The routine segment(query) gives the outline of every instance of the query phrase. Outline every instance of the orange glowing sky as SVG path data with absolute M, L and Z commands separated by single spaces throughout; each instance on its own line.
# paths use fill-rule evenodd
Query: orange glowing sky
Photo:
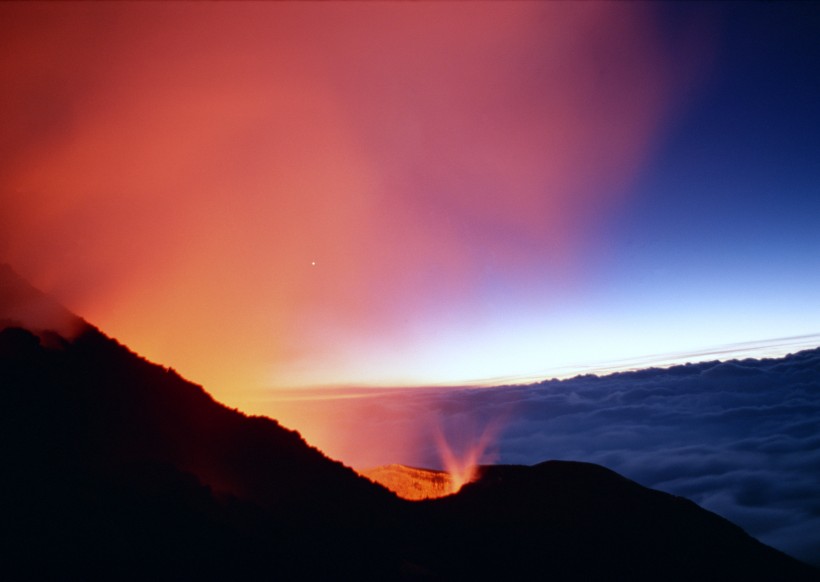
M 678 30 L 674 39 L 662 33 L 651 5 L 640 3 L 25 3 L 0 4 L 0 124 L 4 129 L 0 143 L 0 257 L 75 311 L 148 358 L 170 365 L 229 403 L 243 404 L 241 391 L 274 386 L 371 383 L 400 384 L 458 381 L 528 370 L 488 367 L 486 354 L 517 331 L 509 328 L 534 306 L 554 316 L 545 326 L 566 326 L 560 308 L 581 295 L 595 264 L 606 261 L 605 224 L 618 213 L 704 67 L 706 38 Z
M 471 463 L 535 463 L 552 457 L 601 463 L 647 485 L 692 498 L 777 547 L 814 560 L 820 523 L 810 515 L 816 492 L 817 408 L 809 395 L 812 355 L 779 362 L 695 366 L 669 371 L 509 386 L 513 383 L 720 358 L 782 356 L 820 343 L 820 45 L 817 41 L 820 4 L 805 2 L 586 2 L 0 2 L 0 258 L 28 281 L 147 359 L 173 368 L 229 406 L 275 418 L 329 455 L 360 469 L 390 463 L 468 470 Z M 24 313 L 39 324 L 52 313 Z

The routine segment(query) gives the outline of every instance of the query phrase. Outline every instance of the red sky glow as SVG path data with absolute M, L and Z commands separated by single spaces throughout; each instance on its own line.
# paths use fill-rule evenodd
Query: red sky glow
M 2 105 L 2 225 L 0 255 L 26 276 L 91 321 L 151 359 L 170 364 L 230 402 L 242 389 L 341 383 L 431 383 L 494 373 L 469 369 L 470 356 L 453 355 L 448 365 L 433 364 L 430 354 L 455 345 L 464 334 L 492 332 L 492 322 L 518 306 L 556 305 L 587 279 L 589 249 L 601 245 L 597 230 L 619 211 L 631 184 L 650 160 L 697 68 L 691 39 L 664 39 L 648 4 L 582 3 L 360 3 L 4 4 L 0 9 Z

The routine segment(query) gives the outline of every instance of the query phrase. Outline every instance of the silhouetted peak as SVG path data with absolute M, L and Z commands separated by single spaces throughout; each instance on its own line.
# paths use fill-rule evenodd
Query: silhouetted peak
M 54 331 L 67 338 L 73 337 L 88 326 L 81 318 L 74 314 L 54 299 L 33 286 L 18 274 L 8 264 L 0 264 L 0 327 L 14 326 L 23 327 L 34 332 Z

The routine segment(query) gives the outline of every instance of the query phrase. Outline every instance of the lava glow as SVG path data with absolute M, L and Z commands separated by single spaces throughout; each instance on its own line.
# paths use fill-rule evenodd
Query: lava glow
M 452 480 L 449 474 L 445 472 L 426 469 L 421 469 L 398 464 L 393 464 L 366 470 L 359 470 L 359 474 L 385 487 L 403 499 L 414 501 L 439 498 L 452 494 Z
M 478 478 L 481 464 L 492 460 L 488 452 L 499 433 L 500 422 L 488 423 L 480 434 L 473 439 L 474 431 L 468 430 L 448 431 L 456 434 L 455 441 L 465 445 L 457 447 L 447 439 L 440 425 L 433 430 L 434 443 L 444 470 L 423 469 L 403 464 L 393 463 L 357 471 L 362 475 L 394 492 L 400 497 L 410 500 L 419 500 L 439 498 L 458 493 L 464 486 Z

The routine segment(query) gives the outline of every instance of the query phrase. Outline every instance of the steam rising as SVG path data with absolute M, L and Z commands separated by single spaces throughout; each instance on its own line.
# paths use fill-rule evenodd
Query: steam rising
M 475 480 L 478 476 L 479 465 L 491 462 L 493 455 L 488 453 L 498 435 L 498 423 L 487 424 L 477 437 L 470 431 L 455 431 L 450 427 L 451 434 L 457 435 L 461 445 L 460 450 L 455 450 L 445 437 L 442 429 L 438 427 L 434 434 L 437 448 L 444 468 L 451 478 L 450 493 L 457 493 L 465 485 Z

